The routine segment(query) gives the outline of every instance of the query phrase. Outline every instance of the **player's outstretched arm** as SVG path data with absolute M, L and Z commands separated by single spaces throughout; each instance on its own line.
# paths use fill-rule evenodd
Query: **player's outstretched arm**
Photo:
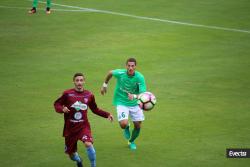
M 111 113 L 108 117 L 108 120 L 111 122 L 113 122 L 113 115 Z
M 107 93 L 107 89 L 109 80 L 112 78 L 112 71 L 109 71 L 102 86 L 101 90 L 101 94 L 103 95 Z
M 93 113 L 102 117 L 106 118 L 112 122 L 113 121 L 113 117 L 112 114 L 97 107 L 97 104 L 96 104 L 94 95 L 92 93 L 91 99 L 89 105 L 89 107 Z

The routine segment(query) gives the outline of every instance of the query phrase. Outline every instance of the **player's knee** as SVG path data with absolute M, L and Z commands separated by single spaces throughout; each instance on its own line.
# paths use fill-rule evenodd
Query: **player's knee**
M 92 145 L 92 143 L 90 142 L 86 142 L 84 143 L 86 148 L 93 146 Z
M 124 129 L 127 127 L 127 124 L 120 124 L 120 126 L 123 130 Z
M 141 125 L 135 125 L 134 129 L 135 128 L 136 129 L 140 129 L 141 127 Z
M 124 129 L 128 126 L 128 122 L 126 121 L 122 121 L 120 122 L 120 126 L 123 130 Z

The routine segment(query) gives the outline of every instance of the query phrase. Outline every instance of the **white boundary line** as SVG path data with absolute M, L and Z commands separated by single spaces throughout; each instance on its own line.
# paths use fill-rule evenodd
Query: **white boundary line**
M 89 10 L 77 9 L 79 10 L 75 9 L 74 10 L 66 9 L 58 9 L 54 8 L 56 9 L 51 9 L 52 11 L 56 11 L 71 12 L 93 12 Z M 24 9 L 28 10 L 31 8 L 23 7 L 18 7 L 4 6 L 0 5 L 0 8 L 11 9 Z M 38 10 L 42 10 L 40 9 L 38 8 Z
M 145 20 L 148 20 L 162 22 L 174 24 L 176 24 L 188 26 L 204 28 L 208 29 L 212 29 L 228 31 L 234 32 L 249 33 L 250 35 L 250 30 L 246 30 L 230 28 L 215 26 L 211 26 L 207 25 L 197 24 L 185 22 L 175 21 L 173 20 L 163 19 L 148 17 L 134 15 L 123 13 L 109 11 L 103 10 L 93 9 L 89 8 L 85 8 L 77 6 L 64 5 L 62 4 L 52 3 L 53 5 L 58 6 L 71 8 L 75 9 L 86 10 L 94 12 L 103 13 L 108 14 L 117 15 L 134 18 Z M 40 3 L 44 3 L 46 2 L 42 2 Z
M 89 10 L 81 10 L 83 9 L 79 10 L 75 9 L 74 10 L 64 9 L 51 9 L 52 11 L 56 10 L 54 11 L 59 11 L 72 12 L 93 12 Z
M 60 9 L 58 10 L 60 11 L 69 11 L 80 12 L 85 11 L 101 13 L 115 15 L 123 16 L 128 17 L 145 20 L 148 20 L 162 22 L 174 24 L 177 24 L 187 26 L 203 28 L 209 29 L 213 29 L 226 31 L 237 32 L 246 33 L 250 34 L 250 30 L 246 30 L 230 28 L 225 27 L 213 26 L 198 24 L 191 23 L 185 22 L 176 21 L 172 20 L 155 18 L 150 17 L 140 16 L 123 13 L 109 11 L 103 10 L 94 9 L 90 8 L 85 8 L 77 6 L 64 5 L 62 4 L 52 3 L 52 5 L 58 6 L 75 9 L 79 9 L 77 10 L 72 10 Z M 40 1 L 40 3 L 45 3 L 47 2 Z M 59 9 L 56 9 L 53 10 L 57 10 Z M 9 8 L 11 8 L 10 6 Z
M 11 9 L 30 9 L 26 7 L 18 7 L 8 6 L 4 6 L 0 5 L 0 8 Z

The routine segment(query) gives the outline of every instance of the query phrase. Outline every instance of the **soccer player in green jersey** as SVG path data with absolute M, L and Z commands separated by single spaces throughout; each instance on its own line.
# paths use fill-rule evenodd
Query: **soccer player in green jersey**
M 29 12 L 29 14 L 35 14 L 37 9 L 38 4 L 38 0 L 33 0 L 33 3 L 32 8 Z M 50 14 L 51 12 L 50 7 L 51 9 L 51 0 L 47 0 L 46 14 Z
M 140 72 L 136 71 L 136 58 L 129 58 L 126 62 L 126 69 L 118 69 L 109 71 L 106 77 L 101 90 L 101 94 L 104 95 L 107 91 L 108 83 L 110 79 L 114 76 L 117 80 L 116 87 L 114 93 L 113 103 L 116 107 L 118 120 L 121 128 L 124 129 L 124 136 L 128 141 L 129 146 L 132 151 L 136 149 L 135 139 L 139 136 L 141 127 L 142 121 L 144 121 L 144 115 L 142 109 L 138 106 L 137 101 L 138 94 L 146 91 L 146 86 L 145 82 L 144 77 Z M 130 130 L 129 120 L 128 122 L 129 115 L 133 122 L 134 128 L 131 135 Z

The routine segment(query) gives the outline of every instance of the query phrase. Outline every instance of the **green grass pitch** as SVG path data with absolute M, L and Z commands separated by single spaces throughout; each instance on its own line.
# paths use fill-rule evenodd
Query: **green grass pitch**
M 79 71 L 85 73 L 87 81 L 85 87 L 94 93 L 99 107 L 109 111 L 115 116 L 115 108 L 111 104 L 115 83 L 114 79 L 110 82 L 107 96 L 101 96 L 100 89 L 105 76 L 109 70 L 124 67 L 125 60 L 129 57 L 135 57 L 138 61 L 137 69 L 144 74 L 149 91 L 153 92 L 157 98 L 157 104 L 153 111 L 145 113 L 146 118 L 140 136 L 137 141 L 137 150 L 132 152 L 128 148 L 116 119 L 113 124 L 89 112 L 89 116 L 95 141 L 94 145 L 97 152 L 97 163 L 99 167 L 225 167 L 247 167 L 250 163 L 250 159 L 226 159 L 226 148 L 250 148 L 250 6 L 250 1 L 246 0 L 180 0 L 176 1 L 166 0 L 53 0 L 57 4 L 102 10 L 101 12 L 87 11 L 68 11 L 81 9 L 52 5 L 52 14 L 46 16 L 44 3 L 39 4 L 38 14 L 32 15 L 27 14 L 32 2 L 27 0 L 0 0 L 0 129 L 0 166 L 7 167 L 61 167 L 76 166 L 64 153 L 64 138 L 62 138 L 63 116 L 54 112 L 53 101 L 66 89 L 72 87 L 72 75 Z M 85 166 L 90 166 L 83 146 L 79 141 L 78 146 L 79 152 L 83 159 Z M 170 23 L 165 20 L 175 21 L 185 24 Z M 158 18 L 166 21 L 154 20 L 147 18 Z M 103 11 L 110 11 L 118 13 L 108 13 Z

